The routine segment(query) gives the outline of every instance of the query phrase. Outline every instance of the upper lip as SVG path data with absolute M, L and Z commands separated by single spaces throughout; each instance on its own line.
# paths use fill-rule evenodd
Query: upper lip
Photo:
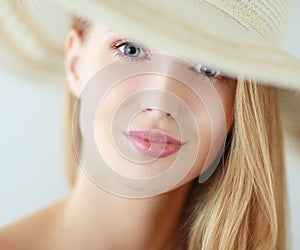
M 129 130 L 123 133 L 128 137 L 129 136 L 136 137 L 153 142 L 166 143 L 180 144 L 180 145 L 184 144 L 184 143 L 178 140 L 171 135 L 164 131 L 159 129 L 136 129 L 132 130 Z

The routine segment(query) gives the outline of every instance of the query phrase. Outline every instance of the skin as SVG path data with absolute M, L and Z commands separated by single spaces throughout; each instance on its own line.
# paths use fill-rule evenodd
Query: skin
M 66 250 L 83 249 L 167 249 L 176 237 L 176 230 L 192 180 L 196 178 L 203 170 L 201 164 L 203 157 L 203 151 L 198 157 L 194 168 L 185 178 L 176 189 L 147 199 L 127 199 L 109 193 L 96 186 L 79 168 L 77 179 L 74 187 L 68 196 L 47 208 L 12 224 L 0 230 L 0 249 L 62 249 Z M 70 91 L 78 98 L 86 83 L 101 67 L 118 59 L 114 55 L 110 45 L 123 38 L 113 32 L 109 32 L 105 27 L 98 25 L 92 28 L 87 39 L 83 42 L 75 31 L 70 31 L 66 41 L 66 73 Z M 132 122 L 131 127 L 145 128 L 150 124 L 154 125 L 159 123 L 161 128 L 178 138 L 178 127 L 174 121 L 162 111 L 148 110 L 139 114 Z M 179 86 L 171 88 L 167 81 L 159 81 L 153 77 L 144 82 L 145 87 L 153 86 L 172 91 L 189 102 L 189 106 L 199 121 L 203 121 L 206 114 L 196 98 L 191 98 L 191 93 Z M 226 114 L 227 132 L 231 127 L 235 88 L 235 82 L 227 80 L 226 84 L 220 84 L 217 78 L 212 80 L 220 98 Z M 112 116 L 113 109 L 109 109 L 120 101 L 121 95 L 126 96 L 131 89 L 121 87 L 115 92 L 120 94 L 110 96 L 110 103 L 103 105 L 103 109 L 97 114 L 97 118 L 108 118 Z M 112 150 L 112 146 L 109 142 L 109 135 L 106 139 L 104 131 L 107 131 L 107 124 L 101 124 L 96 132 L 97 137 L 106 140 L 108 150 Z M 145 175 L 144 171 L 139 173 L 135 165 L 126 165 L 127 174 Z M 161 158 L 160 165 L 170 164 L 174 157 Z M 111 164 L 119 165 L 121 159 L 114 157 Z M 208 125 L 204 121 L 202 130 Z M 153 163 L 153 167 L 158 163 Z

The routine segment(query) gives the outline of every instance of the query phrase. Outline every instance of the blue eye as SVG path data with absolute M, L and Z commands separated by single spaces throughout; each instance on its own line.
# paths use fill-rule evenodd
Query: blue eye
M 200 69 L 201 73 L 202 73 L 208 76 L 214 76 L 218 74 L 218 71 L 212 68 L 210 68 L 204 65 L 200 66 Z
M 193 66 L 192 65 L 192 69 L 197 72 L 209 77 L 213 77 L 216 76 L 221 75 L 221 72 L 220 71 L 209 67 L 205 65 L 198 64 Z
M 119 49 L 123 47 L 123 49 L 122 53 L 128 56 L 137 57 L 139 56 L 141 52 L 141 48 L 131 43 L 128 43 L 123 45 L 117 48 L 119 48 Z
M 116 50 L 115 56 L 117 57 L 121 57 L 121 59 L 124 59 L 129 61 L 130 62 L 138 61 L 139 60 L 148 59 L 147 53 L 145 52 L 146 50 L 144 47 L 132 42 L 126 41 L 120 41 L 122 42 L 113 46 L 113 49 Z

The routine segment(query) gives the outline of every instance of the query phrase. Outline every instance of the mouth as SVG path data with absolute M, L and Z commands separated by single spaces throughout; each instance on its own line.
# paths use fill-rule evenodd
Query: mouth
M 134 148 L 136 150 L 140 153 L 146 156 L 154 158 L 161 158 L 166 157 L 175 153 L 185 144 L 175 138 L 171 135 L 161 130 L 157 129 L 147 129 L 143 130 L 130 130 L 123 133 L 128 139 L 131 144 Z

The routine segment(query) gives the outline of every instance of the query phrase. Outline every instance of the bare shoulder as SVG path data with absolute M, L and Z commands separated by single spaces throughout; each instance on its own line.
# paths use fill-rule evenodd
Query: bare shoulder
M 40 247 L 51 230 L 51 227 L 55 220 L 55 217 L 60 210 L 64 199 L 47 207 L 37 212 L 23 218 L 0 229 L 0 249 L 3 250 L 29 250 L 41 249 Z
M 21 245 L 22 246 L 29 249 L 29 247 L 28 242 L 31 237 L 30 236 L 37 233 L 35 229 L 37 226 L 38 217 L 39 217 L 40 217 L 40 213 L 39 212 L 39 216 L 36 215 L 38 214 L 33 214 L 10 224 L 0 229 L 0 249 L 7 250 L 17 250 L 21 249 Z

